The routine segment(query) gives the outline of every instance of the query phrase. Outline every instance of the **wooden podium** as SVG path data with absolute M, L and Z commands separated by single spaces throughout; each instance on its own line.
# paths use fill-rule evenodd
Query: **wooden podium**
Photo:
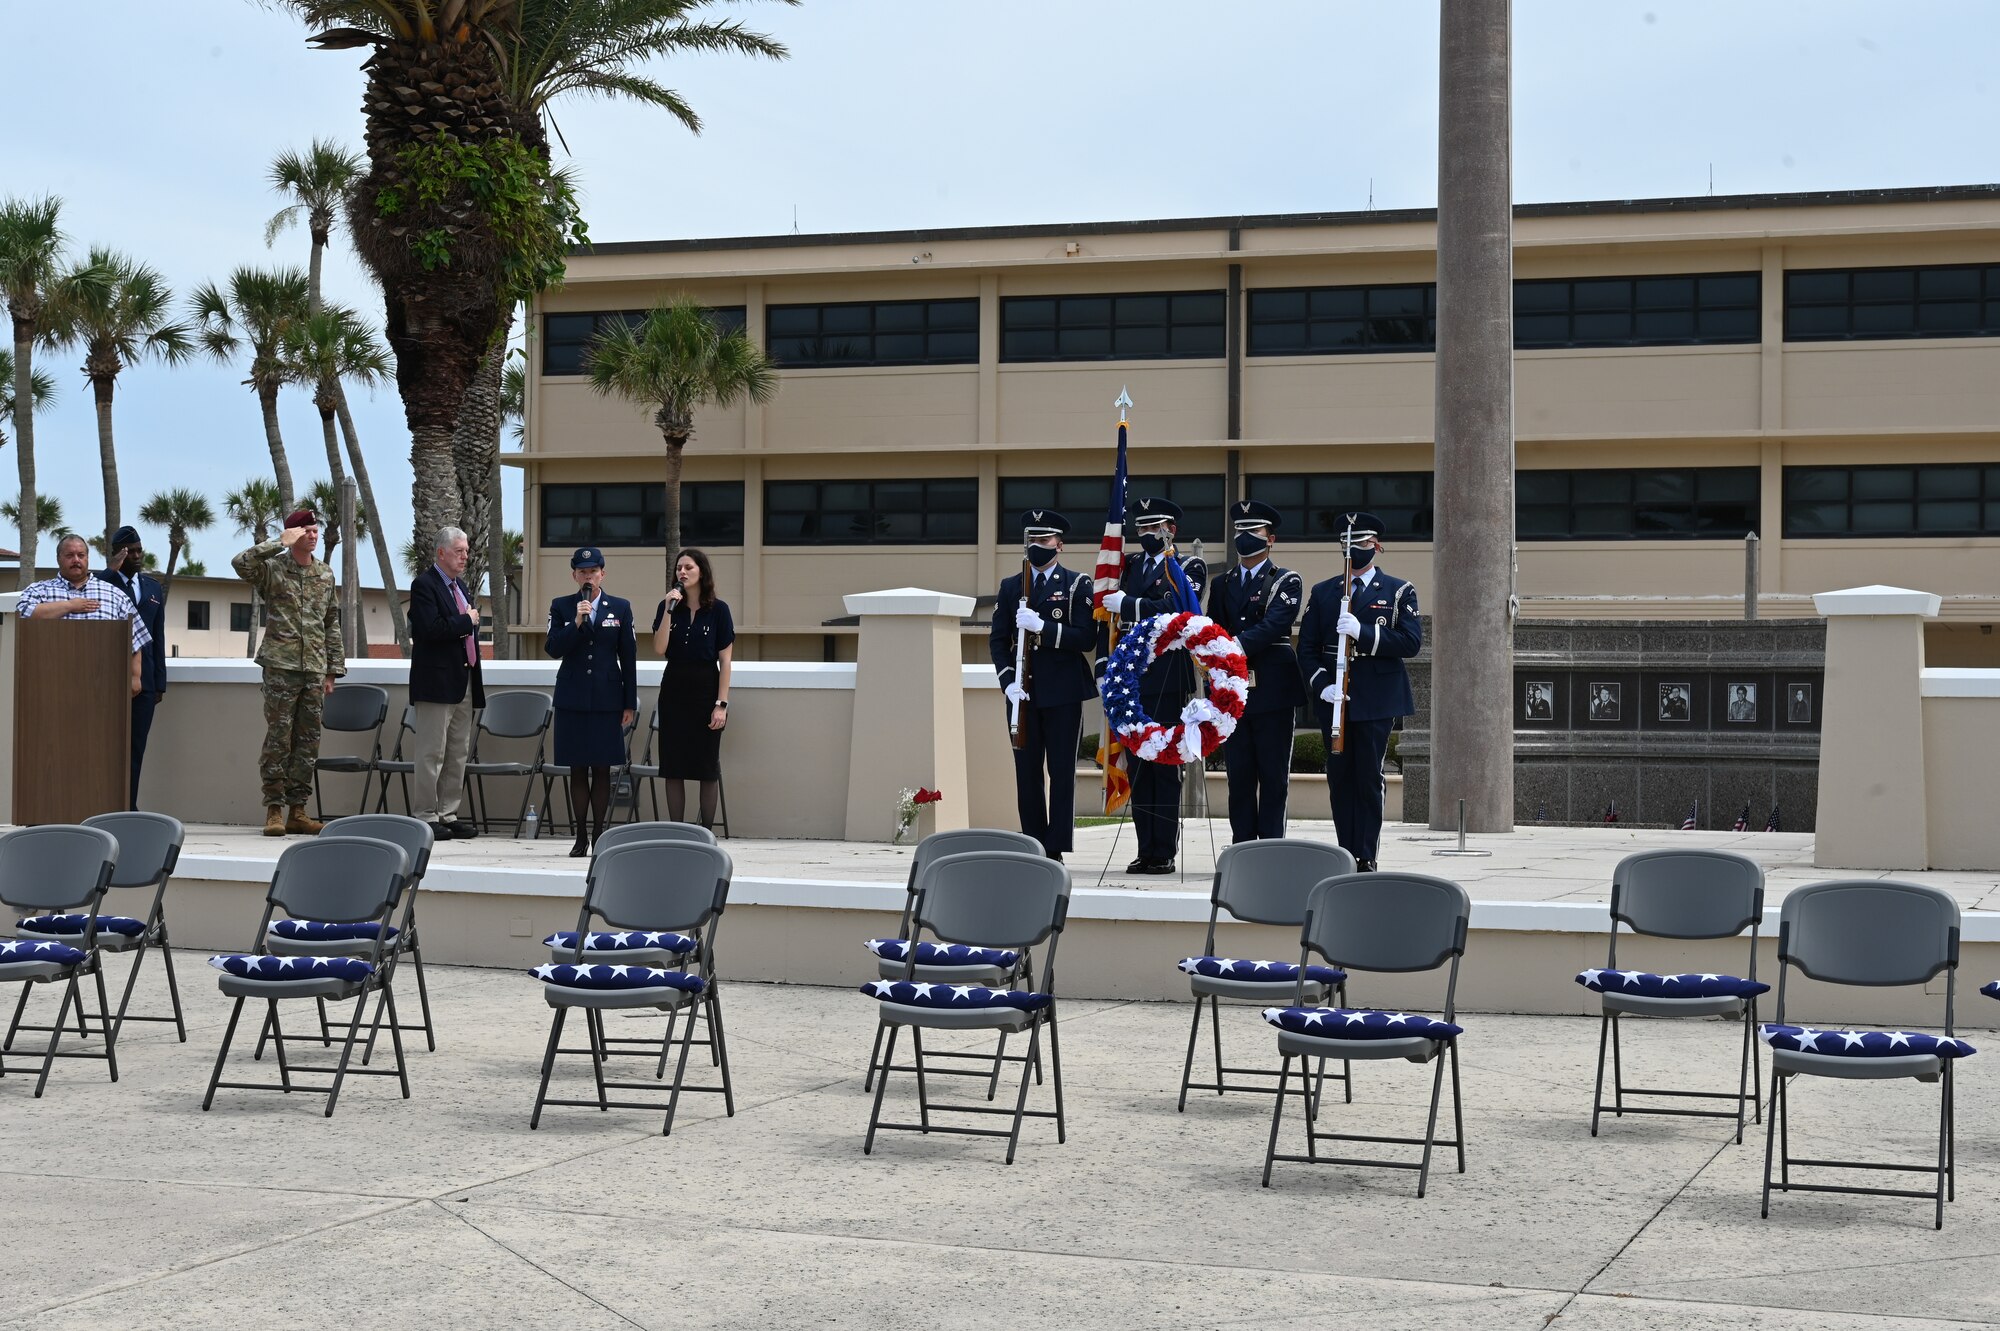
M 12 822 L 17 825 L 82 822 L 87 817 L 130 807 L 131 625 L 123 620 L 59 620 L 43 622 L 17 620 L 13 625 L 16 641 L 15 672 Z

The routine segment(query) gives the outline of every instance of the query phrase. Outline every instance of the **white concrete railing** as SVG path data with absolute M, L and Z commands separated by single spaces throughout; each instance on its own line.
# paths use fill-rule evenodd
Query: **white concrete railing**
M 732 667 L 731 688 L 851 690 L 856 687 L 856 663 L 778 662 L 737 662 Z M 262 672 L 253 660 L 234 658 L 170 658 L 167 662 L 169 683 L 257 684 Z M 552 660 L 502 661 L 484 660 L 481 672 L 488 688 L 553 688 L 559 664 Z M 346 682 L 397 686 L 407 684 L 409 666 L 406 660 L 383 658 L 356 658 L 348 660 Z M 962 667 L 962 686 L 969 690 L 998 690 L 997 675 L 992 666 L 967 664 Z M 637 668 L 642 690 L 660 686 L 664 663 L 641 661 Z

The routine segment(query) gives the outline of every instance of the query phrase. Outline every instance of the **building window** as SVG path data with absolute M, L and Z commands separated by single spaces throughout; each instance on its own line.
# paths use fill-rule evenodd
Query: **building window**
M 1436 287 L 1424 284 L 1250 290 L 1249 294 L 1247 351 L 1251 356 L 1383 352 L 1427 352 L 1435 349 Z
M 1102 523 L 1109 506 L 1110 477 L 1088 476 L 1001 478 L 999 487 L 1001 543 L 1010 545 L 1020 536 L 1020 514 L 1034 508 L 1054 508 L 1073 524 L 1067 542 L 1074 548 L 1095 548 L 1102 536 Z M 1223 477 L 1211 475 L 1177 475 L 1169 476 L 1128 476 L 1127 501 L 1149 496 L 1165 498 L 1182 507 L 1184 520 L 1178 527 L 1178 540 L 1220 543 L 1224 532 L 1225 486 Z
M 1958 465 L 1787 467 L 1784 471 L 1784 528 L 1786 537 L 1806 538 L 1823 537 L 2000 536 L 2000 465 Z
M 586 356 L 591 341 L 621 321 L 629 326 L 637 324 L 649 312 L 645 310 L 546 314 L 543 320 L 541 373 L 545 376 L 581 375 L 587 373 Z M 746 307 L 713 307 L 709 312 L 714 323 L 724 333 L 744 331 L 746 324 Z
M 1603 277 L 1516 281 L 1514 296 L 1515 344 L 1518 349 L 1747 343 L 1760 340 L 1760 275 L 1755 272 L 1631 277 Z
M 230 607 L 230 631 L 234 633 L 249 633 L 252 623 L 252 606 L 246 602 L 231 602 Z
M 1809 341 L 2000 336 L 2000 265 L 1791 271 L 1785 277 L 1785 336 L 1788 341 Z
M 767 352 L 781 368 L 972 364 L 978 360 L 978 299 L 774 305 L 767 309 Z
M 1516 475 L 1516 527 L 1520 540 L 1649 540 L 1742 538 L 1755 528 L 1759 511 L 1759 472 L 1755 467 L 1642 469 L 1524 470 Z
M 210 603 L 205 600 L 190 600 L 187 605 L 187 622 L 186 626 L 189 631 L 208 631 L 210 627 Z
M 1338 542 L 1348 512 L 1366 511 L 1383 520 L 1383 540 L 1430 541 L 1433 535 L 1433 474 L 1426 472 L 1367 474 L 1257 474 L 1247 477 L 1247 497 L 1270 504 L 1281 514 L 1280 540 Z
M 1218 290 L 1193 292 L 1005 298 L 1000 308 L 1002 362 L 1039 362 L 1145 359 L 1219 358 L 1225 354 L 1226 295 Z
M 769 545 L 972 544 L 977 540 L 977 478 L 942 478 L 938 479 L 829 481 L 770 481 L 764 485 L 765 541 Z
M 544 485 L 541 489 L 541 545 L 558 548 L 591 545 L 610 547 L 658 546 L 665 540 L 664 519 L 665 487 L 661 483 Z M 683 482 L 681 489 L 681 538 L 684 545 L 726 547 L 743 545 L 745 488 L 741 481 L 721 482 Z

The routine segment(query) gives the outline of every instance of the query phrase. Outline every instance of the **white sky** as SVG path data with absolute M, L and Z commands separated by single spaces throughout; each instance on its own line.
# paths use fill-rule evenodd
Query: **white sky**
M 697 138 L 660 113 L 592 102 L 557 108 L 598 241 L 765 233 L 804 232 L 1361 208 L 1434 205 L 1437 13 L 1435 0 L 1254 0 L 1223 6 L 1175 0 L 808 0 L 798 8 L 752 3 L 724 7 L 792 48 L 784 64 L 705 56 L 663 70 L 707 122 Z M 1997 181 L 1999 6 L 1980 0 L 1911 0 L 1892 6 L 1826 0 L 1516 0 L 1514 197 L 1523 202 L 1708 193 L 1725 193 L 1937 185 Z M 59 194 L 76 248 L 107 243 L 160 268 L 180 294 L 241 264 L 304 263 L 302 230 L 264 250 L 261 226 L 280 203 L 263 179 L 271 156 L 324 135 L 360 143 L 358 53 L 309 51 L 294 20 L 244 0 L 103 0 L 83 38 L 68 7 L 1 0 L 10 104 L 24 109 L 27 132 L 0 145 L 0 194 Z M 128 519 L 150 493 L 180 483 L 220 496 L 270 466 L 257 408 L 237 366 L 129 369 L 117 390 L 121 475 Z M 94 531 L 102 510 L 93 409 L 73 353 L 51 363 L 63 392 L 37 424 L 40 487 L 61 498 L 71 525 Z M 355 412 L 394 547 L 409 527 L 407 439 L 394 389 L 382 389 Z M 295 393 L 280 408 L 294 472 L 302 485 L 326 472 L 316 413 Z M 380 322 L 380 299 L 336 237 L 327 290 Z M 195 539 L 196 553 L 217 573 L 240 541 L 221 526 Z M 11 461 L 0 455 L 0 494 L 16 491 Z M 519 473 L 511 473 L 510 526 L 519 524 Z M 146 533 L 164 560 L 164 533 Z

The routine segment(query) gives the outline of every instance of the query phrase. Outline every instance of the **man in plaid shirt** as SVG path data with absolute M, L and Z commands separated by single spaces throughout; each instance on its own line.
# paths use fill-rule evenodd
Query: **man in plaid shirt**
M 22 620 L 41 619 L 127 620 L 131 626 L 130 693 L 136 697 L 142 689 L 143 650 L 153 641 L 135 606 L 122 590 L 89 573 L 90 548 L 84 538 L 73 534 L 63 537 L 56 552 L 60 576 L 31 584 L 18 595 L 17 611 Z

